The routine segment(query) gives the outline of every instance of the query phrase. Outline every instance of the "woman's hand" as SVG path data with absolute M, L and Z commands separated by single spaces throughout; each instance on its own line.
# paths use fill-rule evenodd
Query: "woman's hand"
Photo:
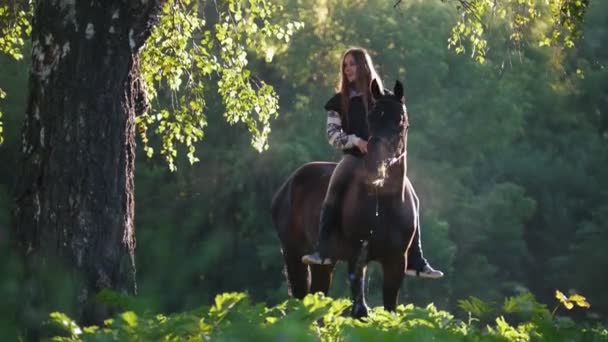
M 362 139 L 358 139 L 356 143 L 357 148 L 364 154 L 368 153 L 367 152 L 367 144 L 368 144 L 366 140 Z

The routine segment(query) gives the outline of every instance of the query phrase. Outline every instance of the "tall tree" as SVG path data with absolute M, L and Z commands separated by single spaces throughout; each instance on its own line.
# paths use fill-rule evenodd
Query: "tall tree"
M 16 208 L 14 214 L 14 225 L 17 241 L 30 266 L 38 272 L 56 259 L 83 276 L 83 282 L 77 292 L 84 305 L 99 289 L 107 288 L 135 292 L 133 171 L 135 152 L 135 117 L 145 111 L 147 106 L 139 68 L 140 50 L 157 23 L 165 0 L 137 1 L 63 1 L 56 2 L 42 1 L 36 3 L 32 26 L 32 59 L 26 115 L 22 138 L 22 157 L 16 193 Z

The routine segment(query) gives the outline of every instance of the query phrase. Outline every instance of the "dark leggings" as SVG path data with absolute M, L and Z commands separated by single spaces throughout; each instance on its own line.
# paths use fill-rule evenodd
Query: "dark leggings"
M 423 270 L 424 266 L 428 264 L 427 260 L 423 256 L 420 235 L 420 227 L 418 227 L 415 234 L 416 234 L 408 252 L 408 262 L 407 269 L 413 269 L 419 271 Z
M 337 206 L 341 196 L 343 195 L 350 179 L 358 167 L 363 165 L 363 159 L 349 154 L 345 154 L 341 160 L 337 165 L 330 179 L 326 195 L 324 201 L 324 205 L 329 206 Z

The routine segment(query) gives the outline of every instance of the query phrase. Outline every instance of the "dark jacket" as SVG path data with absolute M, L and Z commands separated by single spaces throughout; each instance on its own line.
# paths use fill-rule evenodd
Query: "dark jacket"
M 368 140 L 369 136 L 369 131 L 367 121 L 367 115 L 363 101 L 363 97 L 360 95 L 351 96 L 349 100 L 349 106 L 348 113 L 343 112 L 341 103 L 341 93 L 336 93 L 326 104 L 324 108 L 328 111 L 332 111 L 337 112 L 340 116 L 341 125 L 334 125 L 332 128 L 328 123 L 328 137 L 330 134 L 330 129 L 336 130 L 340 129 L 347 135 L 356 135 L 359 139 Z M 361 157 L 363 155 L 357 147 L 351 147 L 342 149 L 343 153 Z M 341 142 L 346 144 L 346 137 L 339 138 L 340 139 L 345 139 Z M 369 103 L 367 108 L 371 108 L 371 103 Z M 335 146 L 337 144 L 331 144 Z

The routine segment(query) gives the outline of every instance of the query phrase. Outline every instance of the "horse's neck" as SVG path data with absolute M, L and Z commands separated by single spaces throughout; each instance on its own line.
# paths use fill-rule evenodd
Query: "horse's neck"
M 401 193 L 402 186 L 404 183 L 404 179 L 406 176 L 404 172 L 405 164 L 401 161 L 394 165 L 389 168 L 388 172 L 388 176 L 385 182 L 384 188 L 389 192 L 396 192 Z
M 382 187 L 377 189 L 372 188 L 368 182 L 367 175 L 364 169 L 362 169 L 358 172 L 356 172 L 348 187 L 351 192 L 351 196 L 364 196 L 373 193 L 379 195 L 397 195 L 401 196 L 402 191 L 402 187 L 404 183 L 404 166 L 401 161 L 393 165 L 388 170 L 388 174 Z

